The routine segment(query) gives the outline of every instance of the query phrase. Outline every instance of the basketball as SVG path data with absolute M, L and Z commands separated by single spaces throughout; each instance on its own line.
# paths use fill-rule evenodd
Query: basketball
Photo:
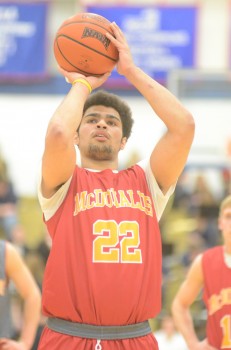
M 100 15 L 92 13 L 80 13 L 65 20 L 55 35 L 54 46 L 54 55 L 59 66 L 69 72 L 78 72 L 86 76 L 92 75 L 95 76 L 99 76 L 107 72 L 112 71 L 118 60 L 118 50 L 106 36 L 106 32 L 113 34 L 112 30 L 110 28 L 110 21 Z

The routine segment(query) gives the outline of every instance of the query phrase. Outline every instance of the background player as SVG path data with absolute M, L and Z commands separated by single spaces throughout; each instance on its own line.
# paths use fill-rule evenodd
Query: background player
M 41 310 L 41 296 L 40 291 L 32 275 L 16 249 L 11 243 L 0 240 L 0 350 L 30 350 L 33 344 L 39 322 Z M 12 327 L 10 309 L 10 296 L 8 290 L 8 285 L 10 281 L 14 283 L 16 289 L 22 298 L 23 302 L 23 318 L 21 334 L 17 341 L 10 339 Z
M 191 266 L 186 279 L 181 286 L 173 302 L 172 310 L 177 327 L 184 337 L 190 350 L 195 349 L 211 350 L 218 349 L 231 349 L 231 338 L 230 334 L 231 316 L 231 224 L 231 197 L 230 195 L 221 202 L 218 222 L 218 226 L 222 233 L 223 241 L 223 245 L 214 247 L 197 256 Z M 203 288 L 203 297 L 208 314 L 206 332 L 207 339 L 201 341 L 199 340 L 194 329 L 193 321 L 190 312 L 190 306 L 195 300 Z

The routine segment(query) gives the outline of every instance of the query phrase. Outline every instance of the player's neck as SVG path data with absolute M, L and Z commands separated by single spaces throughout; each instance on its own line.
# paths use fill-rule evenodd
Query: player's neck
M 94 160 L 86 158 L 82 158 L 84 159 L 81 159 L 81 167 L 95 170 L 99 170 L 101 171 L 106 169 L 117 170 L 118 168 L 118 161 L 110 160 L 111 161 L 105 160 Z
M 224 260 L 227 267 L 231 268 L 231 252 L 230 247 L 228 250 L 226 246 L 224 246 Z
M 225 244 L 224 247 L 224 253 L 231 256 L 231 246 L 227 244 Z

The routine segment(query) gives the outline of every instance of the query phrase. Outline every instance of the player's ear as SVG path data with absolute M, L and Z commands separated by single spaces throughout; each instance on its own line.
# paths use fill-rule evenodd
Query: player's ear
M 74 138 L 74 142 L 77 146 L 79 143 L 79 135 L 78 130 L 75 134 Z
M 127 142 L 127 138 L 125 137 L 123 137 L 121 141 L 120 151 L 121 150 L 123 150 L 124 149 Z

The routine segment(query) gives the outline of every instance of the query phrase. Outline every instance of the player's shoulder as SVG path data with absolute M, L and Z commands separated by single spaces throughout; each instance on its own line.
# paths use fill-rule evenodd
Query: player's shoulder
M 6 257 L 7 257 L 12 260 L 14 259 L 21 258 L 20 254 L 17 249 L 14 245 L 14 244 L 8 241 L 5 242 Z
M 215 246 L 208 249 L 204 251 L 203 256 L 203 258 L 210 257 L 212 257 L 216 255 L 217 254 L 222 253 L 223 249 L 223 246 L 217 245 L 219 246 Z
M 203 258 L 203 254 L 205 253 L 201 253 L 197 255 L 193 261 L 191 266 L 195 268 L 200 268 L 202 263 Z
M 12 242 L 7 241 L 5 243 L 5 263 L 7 276 L 8 276 L 11 278 L 12 273 L 16 267 L 17 269 L 20 267 L 22 258 L 21 257 L 15 246 L 11 243 Z

